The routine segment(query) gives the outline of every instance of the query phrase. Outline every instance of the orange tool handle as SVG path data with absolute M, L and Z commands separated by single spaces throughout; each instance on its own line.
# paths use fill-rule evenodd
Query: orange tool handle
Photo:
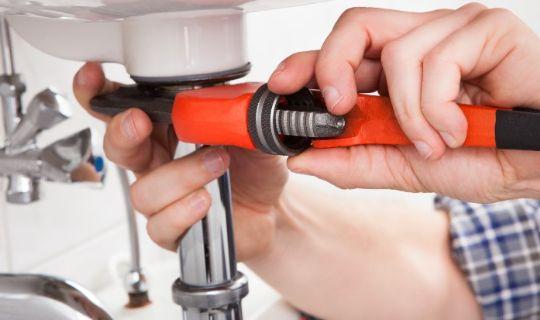
M 235 146 L 252 150 L 256 149 L 248 132 L 248 120 L 247 116 L 250 103 L 254 93 L 263 84 L 259 83 L 245 83 L 241 84 L 218 86 L 183 92 L 176 96 L 171 116 L 174 129 L 177 137 L 180 141 L 206 145 L 220 145 Z
M 521 111 L 508 108 L 498 108 L 475 105 L 460 105 L 463 112 L 468 122 L 468 130 L 464 146 L 475 147 L 493 147 L 511 149 L 540 150 L 540 114 L 534 111 Z M 313 148 L 324 148 L 345 147 L 359 145 L 407 145 L 412 144 L 402 130 L 396 118 L 389 98 L 359 94 L 356 105 L 346 117 L 347 125 L 344 133 L 336 138 L 313 140 Z
M 266 105 L 268 98 L 270 93 L 265 85 L 260 83 L 244 83 L 235 85 L 227 85 L 182 92 L 176 96 L 172 110 L 171 121 L 178 139 L 181 141 L 207 145 L 223 145 L 236 146 L 248 149 L 259 149 L 266 152 L 288 155 L 292 152 L 288 149 L 284 150 L 282 146 L 270 148 L 261 143 L 261 136 L 274 144 L 282 143 L 288 146 L 295 146 L 294 152 L 299 152 L 310 146 L 320 148 L 348 147 L 358 145 L 407 145 L 412 144 L 402 130 L 395 116 L 390 100 L 384 97 L 359 94 L 354 108 L 345 116 L 346 122 L 345 131 L 337 137 L 312 140 L 305 138 L 299 148 L 297 142 L 285 136 L 279 137 L 282 142 L 271 141 L 268 134 L 274 122 L 264 123 L 261 127 L 254 126 L 253 122 L 254 106 Z M 504 149 L 540 150 L 540 114 L 536 111 L 474 105 L 460 105 L 468 123 L 467 136 L 464 145 L 471 147 L 494 147 Z M 322 100 L 318 91 L 312 91 L 313 99 Z M 266 119 L 264 115 L 271 111 L 261 109 L 261 119 Z

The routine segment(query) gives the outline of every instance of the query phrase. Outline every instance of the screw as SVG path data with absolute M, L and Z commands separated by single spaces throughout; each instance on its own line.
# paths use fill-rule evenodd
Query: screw
M 315 138 L 327 138 L 339 136 L 344 132 L 346 123 L 345 118 L 341 116 L 337 116 L 324 112 L 293 111 L 289 110 L 281 110 L 276 110 L 275 123 L 278 133 L 289 136 L 293 136 Z

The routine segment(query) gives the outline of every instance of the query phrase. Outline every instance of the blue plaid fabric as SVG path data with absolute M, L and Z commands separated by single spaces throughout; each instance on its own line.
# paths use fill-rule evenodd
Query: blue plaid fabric
M 451 238 L 454 257 L 467 278 L 483 311 L 484 319 L 540 319 L 540 201 L 527 199 L 507 201 L 486 205 L 469 203 L 445 197 L 438 196 L 435 200 L 436 207 L 447 212 L 451 219 Z

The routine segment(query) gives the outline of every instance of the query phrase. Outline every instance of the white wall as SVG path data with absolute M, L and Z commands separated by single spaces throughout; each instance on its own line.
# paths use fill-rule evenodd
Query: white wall
M 14 206 L 5 204 L 0 199 L 0 271 L 22 271 L 43 272 L 65 276 L 78 281 L 92 289 L 98 288 L 108 280 L 106 276 L 111 261 L 127 255 L 127 237 L 125 233 L 125 214 L 121 199 L 118 180 L 115 170 L 110 170 L 106 186 L 101 191 L 75 186 L 46 183 L 42 187 L 42 201 L 28 206 Z M 457 7 L 466 1 L 358 1 L 344 0 L 301 7 L 253 13 L 249 15 L 248 20 L 250 59 L 254 67 L 247 80 L 264 81 L 283 58 L 296 51 L 318 48 L 341 12 L 350 6 L 368 6 L 385 7 L 409 10 L 428 10 L 443 7 Z M 28 87 L 27 99 L 46 86 L 52 85 L 68 96 L 74 102 L 71 92 L 71 79 L 80 64 L 61 60 L 43 54 L 30 47 L 17 37 L 15 41 L 18 70 L 25 76 Z M 540 30 L 540 6 L 536 0 L 482 1 L 488 5 L 509 7 L 536 30 Z M 103 125 L 87 116 L 80 108 L 75 108 L 74 118 L 46 138 L 58 137 L 86 126 L 91 126 L 101 134 L 105 131 Z M 147 239 L 143 237 L 146 264 L 154 257 L 167 254 L 153 246 Z M 107 66 L 107 73 L 116 80 L 129 80 L 120 66 Z M 393 195 L 387 192 L 378 192 L 384 196 Z M 326 187 L 322 182 L 311 181 Z M 423 206 L 427 203 L 423 197 Z

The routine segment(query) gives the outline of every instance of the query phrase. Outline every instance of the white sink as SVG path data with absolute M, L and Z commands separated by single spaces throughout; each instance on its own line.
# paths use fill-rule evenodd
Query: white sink
M 77 1 L 45 0 L 38 1 L 0 0 L 0 9 L 8 10 L 9 23 L 21 37 L 40 50 L 56 57 L 72 60 L 123 63 L 130 75 L 137 78 L 159 82 L 168 79 L 196 75 L 205 75 L 240 69 L 245 69 L 249 60 L 245 48 L 245 32 L 244 17 L 246 12 L 326 1 L 324 0 L 119 0 L 81 0 Z
M 247 12 L 302 5 L 319 2 L 328 1 L 329 0 L 154 0 L 150 1 L 144 0 L 40 0 L 36 1 L 16 0 L 0 0 L 0 7 L 21 13 L 29 14 L 52 18 L 75 18 L 94 21 L 99 20 L 113 20 L 156 13 L 191 10 L 236 8 Z

